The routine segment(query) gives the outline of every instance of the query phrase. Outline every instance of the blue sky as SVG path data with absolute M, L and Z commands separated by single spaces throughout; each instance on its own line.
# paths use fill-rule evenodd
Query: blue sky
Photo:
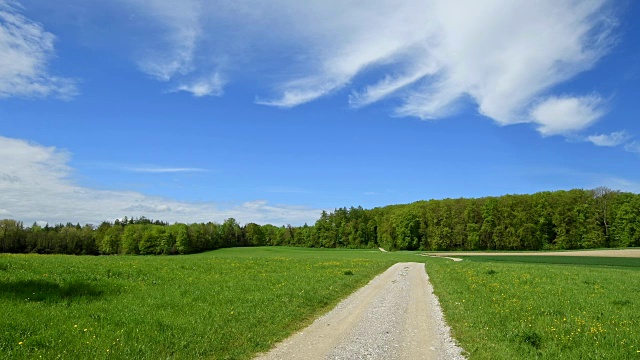
M 220 221 L 232 216 L 242 223 L 302 224 L 315 222 L 322 210 L 361 205 L 366 208 L 429 199 L 484 196 L 603 186 L 640 193 L 640 105 L 640 24 L 640 4 L 634 1 L 582 0 L 499 1 L 429 0 L 349 2 L 339 1 L 251 1 L 155 0 L 79 1 L 0 0 L 0 216 L 24 221 L 97 223 L 127 216 L 186 222 Z

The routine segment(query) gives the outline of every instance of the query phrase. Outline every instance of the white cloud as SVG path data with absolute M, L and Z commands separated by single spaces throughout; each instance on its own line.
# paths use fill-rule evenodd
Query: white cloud
M 531 111 L 531 117 L 533 121 L 539 125 L 538 130 L 541 134 L 546 135 L 568 134 L 574 131 L 581 130 L 587 127 L 596 121 L 604 114 L 603 105 L 603 100 L 597 95 L 583 97 L 551 97 L 546 99 L 535 105 Z
M 614 147 L 622 144 L 627 141 L 630 137 L 626 131 L 617 131 L 619 132 L 614 132 L 610 134 L 606 134 L 592 135 L 587 137 L 587 141 L 589 141 L 598 146 Z
M 208 77 L 204 77 L 191 82 L 187 84 L 183 84 L 177 87 L 174 91 L 182 91 L 191 93 L 194 97 L 213 96 L 222 96 L 225 83 L 217 72 L 213 75 Z
M 20 14 L 20 5 L 12 0 L 0 0 L 0 55 L 0 98 L 19 97 L 41 97 L 52 96 L 67 99 L 77 95 L 78 91 L 74 80 L 49 74 L 47 67 L 50 59 L 54 56 L 54 46 L 55 36 L 45 30 L 42 26 Z
M 153 47 L 141 55 L 142 70 L 163 80 L 177 79 L 181 85 L 177 88 L 198 96 L 222 93 L 222 85 L 212 86 L 182 81 L 192 75 L 214 70 L 222 73 L 231 81 L 240 74 L 256 74 L 254 81 L 265 81 L 272 94 L 258 96 L 256 103 L 291 108 L 350 87 L 349 103 L 357 108 L 391 97 L 400 99 L 394 114 L 428 119 L 446 116 L 456 111 L 455 103 L 461 98 L 473 100 L 480 113 L 504 125 L 527 122 L 539 123 L 542 134 L 558 134 L 583 129 L 603 114 L 584 104 L 588 96 L 577 96 L 573 99 L 552 97 L 549 91 L 555 86 L 591 68 L 611 47 L 615 40 L 611 33 L 616 24 L 607 7 L 612 0 L 515 0 L 506 2 L 501 0 L 410 0 L 406 1 L 376 0 L 357 2 L 322 0 L 299 1 L 277 0 L 266 2 L 239 0 L 235 2 L 190 0 L 178 3 L 167 0 L 120 0 L 134 5 L 163 29 Z M 549 119 L 546 113 L 573 106 L 580 119 Z
M 124 216 L 142 216 L 172 222 L 221 222 L 228 218 L 232 217 L 241 222 L 271 223 L 276 225 L 311 223 L 318 219 L 321 210 L 301 206 L 281 205 L 271 205 L 264 201 L 249 202 L 228 206 L 221 206 L 212 202 L 203 202 L 193 203 L 146 195 L 137 192 L 97 190 L 76 185 L 72 180 L 73 169 L 68 166 L 70 155 L 66 152 L 53 147 L 47 147 L 25 141 L 0 136 L 0 203 L 5 211 L 13 218 L 28 223 L 39 221 L 54 223 L 78 222 L 95 224 L 107 220 L 111 221 Z
M 434 33 L 435 43 L 426 46 L 427 54 L 438 60 L 440 70 L 433 79 L 416 88 L 397 112 L 401 115 L 412 115 L 424 118 L 436 118 L 448 113 L 449 107 L 462 97 L 468 96 L 477 103 L 479 112 L 503 125 L 531 121 L 525 111 L 545 90 L 591 67 L 608 49 L 606 39 L 607 27 L 593 31 L 607 22 L 606 12 L 599 13 L 605 2 L 600 0 L 579 2 L 573 1 L 461 1 L 434 1 L 433 20 L 439 24 Z

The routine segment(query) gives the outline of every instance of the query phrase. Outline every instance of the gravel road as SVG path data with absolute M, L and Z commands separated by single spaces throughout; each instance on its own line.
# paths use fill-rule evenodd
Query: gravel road
M 310 326 L 279 344 L 268 353 L 259 355 L 256 359 L 264 360 L 271 359 L 388 359 L 393 360 L 412 359 L 464 359 L 459 348 L 449 336 L 449 329 L 446 325 L 437 298 L 434 294 L 423 263 L 397 263 L 339 304 L 331 311 L 318 319 Z

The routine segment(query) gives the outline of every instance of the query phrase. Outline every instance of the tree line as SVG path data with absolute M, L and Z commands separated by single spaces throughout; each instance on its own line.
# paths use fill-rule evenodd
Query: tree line
M 640 195 L 601 187 L 593 190 L 576 189 L 568 191 L 541 192 L 529 195 L 509 195 L 471 199 L 467 198 L 421 201 L 408 204 L 387 206 L 367 210 L 361 207 L 340 208 L 328 213 L 324 211 L 314 225 L 290 226 L 259 225 L 254 223 L 240 225 L 233 217 L 221 223 L 170 224 L 143 218 L 104 222 L 98 226 L 74 224 L 24 227 L 22 222 L 8 219 L 0 220 L 0 252 L 25 253 L 95 255 L 126 254 L 187 254 L 227 247 L 258 246 L 293 246 L 339 248 L 383 248 L 393 250 L 511 250 L 576 249 L 640 246 Z
M 21 253 L 90 255 L 133 254 L 141 255 L 184 254 L 200 252 L 224 247 L 259 246 L 267 244 L 265 231 L 279 228 L 270 225 L 262 226 L 251 223 L 241 226 L 232 218 L 225 220 L 222 224 L 212 223 L 186 224 L 178 223 L 170 225 L 161 221 L 153 221 L 143 217 L 139 219 L 125 217 L 122 221 L 104 222 L 98 226 L 67 223 L 53 226 L 34 224 L 30 227 L 25 227 L 22 222 L 8 219 L 0 220 L 0 252 Z

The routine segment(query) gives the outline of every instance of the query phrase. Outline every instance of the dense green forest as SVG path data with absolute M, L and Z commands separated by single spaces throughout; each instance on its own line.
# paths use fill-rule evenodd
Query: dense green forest
M 102 223 L 98 226 L 71 224 L 42 227 L 36 224 L 26 228 L 19 220 L 0 220 L 0 252 L 25 253 L 52 253 L 97 255 L 120 254 L 186 254 L 225 247 L 279 245 L 313 247 L 382 248 L 394 250 L 514 250 L 575 249 L 640 246 L 640 195 L 601 188 L 592 190 L 575 189 L 568 191 L 542 192 L 530 195 L 510 195 L 472 199 L 452 199 L 421 201 L 403 205 L 394 205 L 366 210 L 361 207 L 341 208 L 330 213 L 324 212 L 313 226 L 278 226 L 249 223 L 242 226 L 231 218 L 221 223 L 169 224 L 144 218 Z

